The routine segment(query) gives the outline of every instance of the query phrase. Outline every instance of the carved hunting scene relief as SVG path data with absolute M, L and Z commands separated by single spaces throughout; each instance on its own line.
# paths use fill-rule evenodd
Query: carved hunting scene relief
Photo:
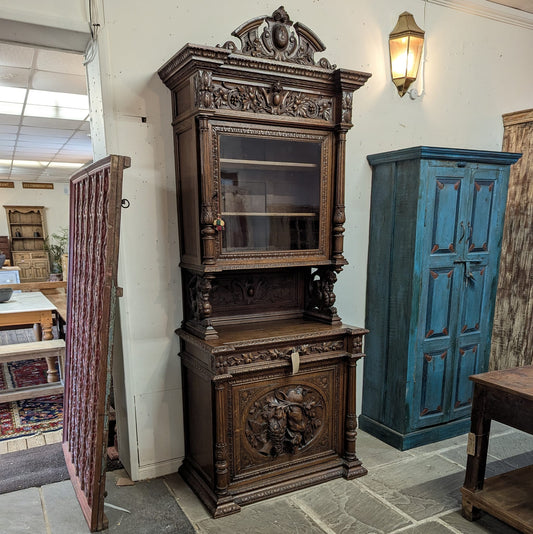
M 324 424 L 323 420 L 324 406 L 322 396 L 315 390 L 301 386 L 292 386 L 274 390 L 256 400 L 249 411 L 249 415 L 246 421 L 246 437 L 251 446 L 261 454 L 266 456 L 277 457 L 283 454 L 295 454 L 312 442 L 320 432 Z

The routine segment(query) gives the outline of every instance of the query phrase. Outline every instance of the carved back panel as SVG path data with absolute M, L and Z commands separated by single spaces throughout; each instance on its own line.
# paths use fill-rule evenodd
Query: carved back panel
M 71 176 L 70 201 L 70 228 L 66 355 L 63 448 L 68 469 L 76 494 L 91 532 L 107 529 L 107 519 L 104 514 L 105 473 L 108 425 L 108 406 L 110 393 L 113 328 L 117 289 L 116 285 L 123 169 L 130 166 L 130 158 L 112 155 L 85 168 Z

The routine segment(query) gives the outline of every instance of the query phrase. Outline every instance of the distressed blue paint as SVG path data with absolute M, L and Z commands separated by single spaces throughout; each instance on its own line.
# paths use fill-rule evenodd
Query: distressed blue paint
M 460 421 L 469 417 L 472 390 L 468 375 L 487 370 L 503 221 L 510 164 L 518 160 L 520 154 L 425 147 L 417 147 L 367 157 L 373 169 L 367 291 L 366 326 L 371 330 L 365 341 L 363 404 L 360 427 L 401 449 L 451 437 L 468 429 L 468 424 Z
M 427 302 L 425 336 L 426 339 L 433 339 L 439 337 L 449 337 L 450 325 L 450 310 L 452 303 L 453 275 L 454 271 L 448 267 L 446 268 L 430 269 L 428 276 L 428 298 Z
M 472 397 L 472 389 L 471 382 L 467 377 L 478 372 L 478 363 L 479 345 L 476 345 L 460 347 L 459 354 L 457 361 L 457 368 L 455 373 L 456 381 L 453 409 L 456 414 L 460 408 L 467 408 L 469 413 Z
M 456 247 L 455 238 L 457 231 L 456 224 L 449 224 L 449 220 L 457 221 L 457 215 L 459 208 L 460 192 L 461 180 L 452 177 L 448 178 L 436 178 L 435 200 L 435 212 L 440 214 L 445 213 L 449 215 L 445 218 L 441 217 L 434 217 L 433 229 L 432 248 L 430 253 L 439 254 L 450 254 Z

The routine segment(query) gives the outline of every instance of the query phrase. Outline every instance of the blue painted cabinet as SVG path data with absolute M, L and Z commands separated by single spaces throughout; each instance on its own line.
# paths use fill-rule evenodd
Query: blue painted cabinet
M 469 375 L 487 370 L 499 258 L 510 165 L 519 159 L 520 154 L 427 147 L 416 147 L 367 157 L 373 169 L 366 309 L 366 326 L 371 332 L 366 336 L 362 412 L 359 420 L 360 428 L 402 450 L 461 434 L 468 430 L 472 390 Z

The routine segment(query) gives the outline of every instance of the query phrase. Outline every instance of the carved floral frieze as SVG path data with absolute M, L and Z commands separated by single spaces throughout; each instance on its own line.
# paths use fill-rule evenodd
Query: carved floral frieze
M 285 90 L 278 81 L 269 87 L 264 87 L 219 81 L 213 81 L 211 71 L 198 71 L 195 76 L 196 106 L 201 108 L 214 109 L 228 109 L 234 111 L 241 111 L 274 115 L 286 115 L 299 118 L 331 120 L 333 111 L 333 98 L 309 94 L 298 91 Z
M 216 368 L 223 368 L 254 363 L 281 360 L 290 360 L 291 354 L 297 352 L 300 356 L 314 354 L 343 350 L 345 343 L 341 340 L 310 344 L 304 344 L 296 346 L 273 348 L 243 353 L 234 354 L 222 357 L 216 364 Z

